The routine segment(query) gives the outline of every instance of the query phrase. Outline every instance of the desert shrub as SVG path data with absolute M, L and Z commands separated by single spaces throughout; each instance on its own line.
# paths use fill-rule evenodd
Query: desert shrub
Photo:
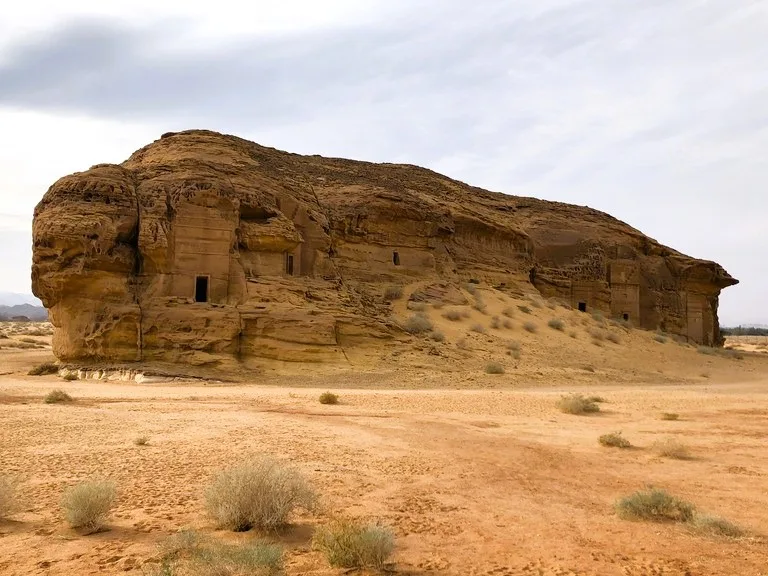
M 541 299 L 539 296 L 530 294 L 526 296 L 526 300 L 535 308 L 542 308 L 543 304 Z
M 516 341 L 511 341 L 507 343 L 507 347 L 509 350 L 516 351 L 520 351 L 521 347 L 521 346 L 520 342 Z
M 454 321 L 460 321 L 462 317 L 462 315 L 460 311 L 454 309 L 446 311 L 443 315 L 443 317 L 449 320 Z
M 679 419 L 679 414 L 675 413 L 663 412 L 660 419 L 670 421 L 675 421 Z
M 615 433 L 604 434 L 599 437 L 599 443 L 604 446 L 610 447 L 627 448 L 631 447 L 631 443 L 623 437 L 621 432 L 613 432 Z
M 40 343 L 34 338 L 30 337 L 23 337 L 19 339 L 22 342 L 30 344 L 34 344 L 36 345 Z
M 592 342 L 592 344 L 598 347 L 603 347 L 604 345 L 603 341 L 601 340 L 595 339 L 593 338 L 591 342 Z
M 485 372 L 489 374 L 503 374 L 505 371 L 504 367 L 500 363 L 491 361 L 487 363 L 485 368 Z
M 385 301 L 391 301 L 399 299 L 403 296 L 403 291 L 402 287 L 398 286 L 390 286 L 385 289 L 384 296 Z
M 742 528 L 731 522 L 722 518 L 705 514 L 696 514 L 691 522 L 692 528 L 699 532 L 715 536 L 722 536 L 736 538 L 743 536 L 745 532 Z
M 312 545 L 314 549 L 320 551 L 332 567 L 347 568 L 357 568 L 382 569 L 394 550 L 394 533 L 390 528 L 372 523 L 365 524 L 351 520 L 336 520 L 330 524 L 318 527 L 313 536 Z
M 483 333 L 483 335 L 486 331 L 485 327 L 478 323 L 476 323 L 471 326 L 470 330 L 474 332 Z
M 589 413 L 595 413 L 600 411 L 600 408 L 596 402 L 580 394 L 571 394 L 569 395 L 562 396 L 558 403 L 558 407 L 562 412 L 575 415 L 579 415 Z
M 598 312 L 594 312 L 592 315 L 593 320 L 599 323 L 603 324 L 605 321 L 605 319 L 602 313 Z
M 5 339 L 9 339 L 9 336 L 4 332 L 0 331 L 0 340 Z
M 511 320 L 507 319 L 506 319 L 504 320 L 503 321 L 503 327 L 506 329 L 511 329 L 513 328 L 513 324 Z
M 475 295 L 477 290 L 476 282 L 475 284 L 471 282 L 466 284 L 465 288 L 471 295 Z
M 501 325 L 500 322 L 499 318 L 496 316 L 494 316 L 491 321 L 490 325 L 492 329 L 499 329 Z
M 668 338 L 663 335 L 657 334 L 653 337 L 656 342 L 664 344 L 668 342 Z
M 482 313 L 482 314 L 486 314 L 487 312 L 487 306 L 482 300 L 478 299 L 472 304 L 472 308 Z
M 464 350 L 468 350 L 470 348 L 468 340 L 465 338 L 460 338 L 456 343 L 457 348 Z
M 58 372 L 58 368 L 55 363 L 50 362 L 46 362 L 38 365 L 29 370 L 28 375 L 35 376 L 47 375 L 54 374 Z
M 600 330 L 590 330 L 590 335 L 593 339 L 594 340 L 602 342 L 604 339 L 605 341 L 606 336 L 605 332 L 604 332 Z
M 149 438 L 146 436 L 140 436 L 134 439 L 134 444 L 138 446 L 145 446 L 149 444 Z
M 19 510 L 20 506 L 18 495 L 18 480 L 8 475 L 0 474 L 0 519 L 8 518 Z
M 653 447 L 657 454 L 663 457 L 681 460 L 686 460 L 692 458 L 688 447 L 673 438 L 669 438 L 667 439 L 658 441 L 654 443 Z
M 73 398 L 67 393 L 60 389 L 54 389 L 46 395 L 44 400 L 46 404 L 65 403 L 72 402 Z
M 429 318 L 422 314 L 415 314 L 406 321 L 403 327 L 405 331 L 411 334 L 419 334 L 433 330 L 433 325 Z
M 520 311 L 526 314 L 530 314 L 532 313 L 532 309 L 530 307 L 523 305 L 519 305 L 518 308 Z
M 407 308 L 410 310 L 417 312 L 422 312 L 426 311 L 427 307 L 426 303 L 421 302 L 409 301 L 407 304 Z
M 692 503 L 673 497 L 663 490 L 652 488 L 636 492 L 619 500 L 616 504 L 616 510 L 621 518 L 632 520 L 642 520 L 658 522 L 689 522 L 694 518 L 695 507 Z
M 502 315 L 503 315 L 510 318 L 514 317 L 514 309 L 509 307 L 507 307 L 502 311 Z
M 611 332 L 610 332 L 606 335 L 606 339 L 611 342 L 615 344 L 619 344 L 621 340 L 619 335 L 615 333 Z
M 432 331 L 434 332 L 430 333 L 430 337 L 433 341 L 437 342 L 441 342 L 445 341 L 445 335 L 443 332 L 439 331 Z
M 538 328 L 536 324 L 532 322 L 528 321 L 530 322 L 525 322 L 523 325 L 524 330 L 525 330 L 530 333 L 536 333 Z
M 244 531 L 254 528 L 265 530 L 274 530 L 286 525 L 292 512 L 297 508 L 313 509 L 316 501 L 316 494 L 304 477 L 298 470 L 285 465 L 270 457 L 255 457 L 243 463 L 218 473 L 206 491 L 206 506 L 209 514 L 219 527 L 235 531 Z
M 78 380 L 78 376 L 76 372 L 68 372 L 62 376 L 62 379 L 66 381 L 71 381 Z
M 564 331 L 565 325 L 564 321 L 560 319 L 550 319 L 547 324 L 550 328 L 560 331 Z
M 716 354 L 716 350 L 714 348 L 706 346 L 698 346 L 697 348 L 697 352 L 704 355 L 712 355 Z
M 116 497 L 116 488 L 113 482 L 106 481 L 90 481 L 71 487 L 64 492 L 62 499 L 62 506 L 66 521 L 74 528 L 83 530 L 87 534 L 97 532 L 102 528 Z
M 582 370 L 593 373 L 596 371 L 595 367 L 591 365 L 584 365 L 583 367 L 582 365 Z
M 588 400 L 595 403 L 606 403 L 607 401 L 605 398 L 598 395 L 588 396 Z
M 337 395 L 328 391 L 326 391 L 319 396 L 319 403 L 327 405 L 334 405 L 340 403 Z
M 241 544 L 217 544 L 201 547 L 195 550 L 187 564 L 190 573 L 196 576 L 223 576 L 268 575 L 281 573 L 283 566 L 283 550 L 281 546 L 264 541 L 254 541 Z
M 432 307 L 437 310 L 444 308 L 445 304 L 441 301 L 437 301 L 439 302 L 434 302 L 432 303 Z

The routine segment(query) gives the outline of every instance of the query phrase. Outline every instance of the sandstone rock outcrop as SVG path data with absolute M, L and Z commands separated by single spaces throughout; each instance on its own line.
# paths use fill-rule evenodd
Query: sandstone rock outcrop
M 454 287 L 473 278 L 505 290 L 557 296 L 579 309 L 627 319 L 640 328 L 664 330 L 696 343 L 720 344 L 717 309 L 720 290 L 738 282 L 716 263 L 690 258 L 662 245 L 616 219 L 589 208 L 483 191 L 419 167 L 297 155 L 266 148 L 236 137 L 200 130 L 169 134 L 139 150 L 121 165 L 99 165 L 56 181 L 35 209 L 32 289 L 48 309 L 54 329 L 53 348 L 60 360 L 86 362 L 182 362 L 195 365 L 250 367 L 265 358 L 294 361 L 342 361 L 388 339 L 404 337 L 390 320 L 385 288 L 419 282 L 421 297 L 464 298 Z

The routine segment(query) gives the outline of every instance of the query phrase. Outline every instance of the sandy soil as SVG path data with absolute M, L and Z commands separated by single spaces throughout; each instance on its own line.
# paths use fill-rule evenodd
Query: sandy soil
M 204 511 L 202 493 L 214 472 L 255 452 L 270 453 L 299 465 L 323 495 L 328 512 L 385 520 L 397 532 L 396 574 L 572 576 L 576 575 L 766 575 L 768 565 L 768 357 L 749 353 L 742 361 L 700 354 L 694 348 L 653 342 L 651 333 L 626 333 L 620 352 L 552 331 L 523 336 L 523 358 L 504 375 L 486 375 L 480 369 L 486 359 L 502 354 L 485 335 L 478 335 L 472 368 L 451 367 L 439 372 L 414 360 L 395 370 L 295 376 L 278 369 L 246 384 L 199 382 L 147 384 L 95 381 L 65 381 L 56 376 L 30 377 L 25 372 L 39 362 L 52 359 L 49 347 L 0 349 L 0 470 L 23 478 L 24 511 L 0 524 L 0 573 L 9 575 L 46 574 L 140 574 L 159 560 L 158 543 L 180 528 L 192 527 L 226 540 L 256 538 L 252 533 L 234 535 L 214 530 Z M 652 483 L 750 531 L 741 540 L 702 536 L 683 526 L 624 521 L 617 517 L 612 505 L 620 497 Z M 65 526 L 59 506 L 62 489 L 76 482 L 101 476 L 116 480 L 120 494 L 107 531 L 84 537 Z M 313 527 L 326 519 L 320 515 L 298 517 L 293 531 L 277 538 L 287 547 L 286 574 L 337 574 L 309 544 Z M 575 416 L 559 413 L 555 402 L 567 391 L 601 395 L 607 400 L 598 416 Z M 671 460 L 655 455 L 653 442 L 672 436 L 692 448 L 693 459 Z M 636 446 L 628 451 L 600 447 L 597 436 L 619 430 Z M 41 399 L 53 388 L 63 388 L 77 400 L 71 405 L 45 405 Z M 561 338 L 571 346 L 541 362 L 550 339 Z M 340 392 L 341 405 L 320 406 L 317 395 L 328 389 Z M 680 413 L 679 421 L 661 421 L 661 412 Z M 142 434 L 150 438 L 147 447 L 133 444 Z

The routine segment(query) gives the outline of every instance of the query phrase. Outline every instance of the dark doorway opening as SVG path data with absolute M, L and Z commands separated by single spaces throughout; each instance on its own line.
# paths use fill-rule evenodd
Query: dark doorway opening
M 195 302 L 207 302 L 208 300 L 209 276 L 197 276 L 195 284 Z
M 578 310 L 582 312 L 586 312 L 587 308 L 587 306 L 585 302 L 579 302 L 578 305 Z
M 294 256 L 290 254 L 288 254 L 286 258 L 286 270 L 287 274 L 292 275 L 294 274 Z
M 399 266 L 400 264 L 400 257 L 398 252 L 394 250 L 393 255 L 393 261 L 394 265 Z
M 625 321 L 629 321 L 629 314 L 625 313 L 623 314 L 623 318 Z

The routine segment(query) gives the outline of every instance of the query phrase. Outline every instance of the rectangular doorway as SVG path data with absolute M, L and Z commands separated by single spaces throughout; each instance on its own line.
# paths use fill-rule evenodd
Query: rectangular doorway
M 208 302 L 209 282 L 209 276 L 197 276 L 195 283 L 195 302 Z

